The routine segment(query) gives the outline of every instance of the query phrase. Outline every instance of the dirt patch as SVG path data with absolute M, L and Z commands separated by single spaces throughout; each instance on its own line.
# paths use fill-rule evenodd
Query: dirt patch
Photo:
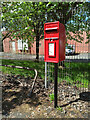
M 71 85 L 67 85 L 67 84 L 64 80 L 63 82 L 58 84 L 58 108 L 54 108 L 54 101 L 50 99 L 50 94 L 52 94 L 54 90 L 54 84 L 52 83 L 51 82 L 48 89 L 45 89 L 44 84 L 44 80 L 38 78 L 36 81 L 33 93 L 32 92 L 32 96 L 29 97 L 28 94 L 29 96 L 30 87 L 27 86 L 27 83 L 31 85 L 32 85 L 33 79 L 29 78 L 25 78 L 18 75 L 19 76 L 13 75 L 4 75 L 2 74 L 2 96 L 2 112 L 3 118 L 88 118 L 88 100 L 82 100 L 79 95 L 84 90 L 81 88 L 79 89 Z M 87 90 L 89 89 L 84 89 L 85 92 L 89 91 Z M 17 81 L 22 81 L 20 82 Z

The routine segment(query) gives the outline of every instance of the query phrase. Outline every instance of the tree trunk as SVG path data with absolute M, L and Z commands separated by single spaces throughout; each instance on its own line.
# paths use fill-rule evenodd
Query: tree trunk
M 37 34 L 36 39 L 36 60 L 39 61 L 39 36 Z
M 3 52 L 3 41 L 1 41 L 0 44 L 0 52 Z

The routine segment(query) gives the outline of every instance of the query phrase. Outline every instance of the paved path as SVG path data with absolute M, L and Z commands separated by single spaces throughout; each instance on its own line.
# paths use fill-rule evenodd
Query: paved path
M 35 60 L 36 56 L 36 55 L 25 54 L 21 54 L 9 53 L 0 52 L 0 59 L 11 59 L 24 60 Z M 43 59 L 43 56 L 40 56 L 40 59 Z
M 0 59 L 11 59 L 24 60 L 35 60 L 36 56 L 36 55 L 25 54 L 21 54 L 9 53 L 0 52 Z M 89 62 L 90 60 L 90 53 L 82 53 L 84 54 L 70 55 L 66 55 L 65 58 L 66 61 L 72 61 L 81 62 L 79 61 Z M 40 60 L 44 60 L 44 56 L 42 55 L 43 56 L 39 56 Z
M 90 53 L 83 53 L 79 54 L 66 56 L 66 59 L 90 59 Z
M 65 58 L 66 61 L 77 62 L 90 62 L 90 53 L 80 53 L 82 54 L 70 55 L 66 56 L 66 60 Z

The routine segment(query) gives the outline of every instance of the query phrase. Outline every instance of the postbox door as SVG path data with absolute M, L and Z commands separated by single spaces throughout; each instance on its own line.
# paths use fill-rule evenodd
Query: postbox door
M 52 40 L 54 41 L 49 40 L 45 40 L 45 61 L 50 62 L 58 63 L 59 61 L 59 40 Z

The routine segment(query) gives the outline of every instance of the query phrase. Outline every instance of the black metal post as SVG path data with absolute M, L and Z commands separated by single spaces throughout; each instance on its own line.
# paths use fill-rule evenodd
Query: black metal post
M 54 66 L 54 108 L 58 107 L 57 106 L 57 93 L 58 81 L 57 82 L 58 74 L 58 63 L 55 63 Z

